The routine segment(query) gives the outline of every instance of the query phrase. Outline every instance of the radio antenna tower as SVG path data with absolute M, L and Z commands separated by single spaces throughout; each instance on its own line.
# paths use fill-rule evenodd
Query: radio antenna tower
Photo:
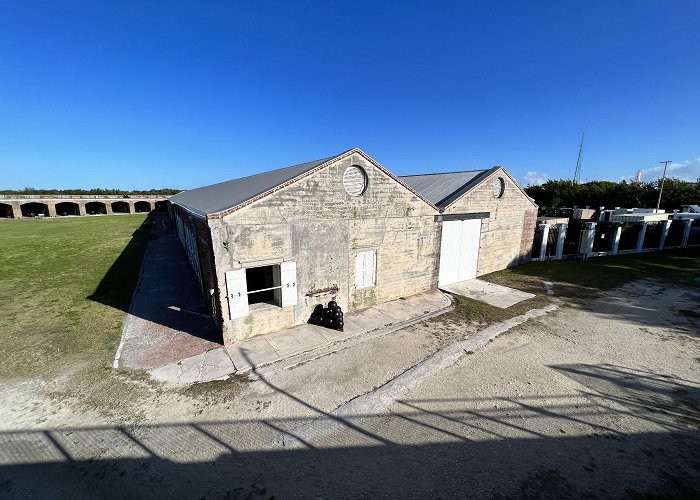
M 582 131 L 582 137 L 578 155 L 574 179 L 574 185 L 578 184 L 580 183 L 581 169 L 581 164 L 583 148 L 584 137 L 584 133 Z

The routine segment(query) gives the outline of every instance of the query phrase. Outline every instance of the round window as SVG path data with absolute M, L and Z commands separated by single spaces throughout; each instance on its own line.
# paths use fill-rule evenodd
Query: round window
M 505 182 L 503 178 L 499 177 L 493 180 L 493 194 L 495 198 L 501 198 L 503 195 L 505 191 Z
M 363 194 L 367 187 L 368 181 L 366 172 L 361 167 L 352 165 L 345 170 L 343 177 L 343 185 L 347 193 L 353 196 L 359 196 Z

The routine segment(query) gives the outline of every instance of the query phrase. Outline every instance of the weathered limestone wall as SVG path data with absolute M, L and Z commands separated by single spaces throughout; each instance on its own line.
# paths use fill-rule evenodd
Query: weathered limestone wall
M 526 196 L 502 169 L 499 169 L 445 211 L 446 214 L 452 214 L 472 212 L 490 212 L 489 218 L 482 220 L 480 245 L 477 269 L 477 275 L 482 275 L 529 261 L 537 213 L 537 207 Z M 505 190 L 501 198 L 494 197 L 493 182 L 499 177 L 504 178 Z
M 376 167 L 360 154 L 354 154 L 221 219 L 209 220 L 222 308 L 224 339 L 227 343 L 278 330 L 306 322 L 315 305 L 335 299 L 346 312 L 361 310 L 376 304 L 436 287 L 439 250 L 439 223 L 433 221 L 437 211 Z M 235 269 L 275 264 L 284 261 L 297 262 L 298 306 L 282 308 L 266 304 L 253 304 L 247 317 L 229 321 L 226 295 L 225 272 Z M 355 290 L 355 255 L 361 250 L 377 250 L 376 287 Z M 350 164 L 364 167 L 369 179 L 368 188 L 362 196 L 354 197 L 345 192 L 342 182 L 343 172 Z

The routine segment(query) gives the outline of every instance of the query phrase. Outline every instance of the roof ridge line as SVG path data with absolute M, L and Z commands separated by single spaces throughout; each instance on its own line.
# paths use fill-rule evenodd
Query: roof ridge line
M 446 172 L 436 172 L 420 174 L 414 174 L 398 176 L 401 177 L 412 177 L 432 175 L 440 175 L 449 174 L 462 173 L 477 172 L 481 172 L 489 170 L 490 168 L 486 169 L 478 169 L 458 171 Z

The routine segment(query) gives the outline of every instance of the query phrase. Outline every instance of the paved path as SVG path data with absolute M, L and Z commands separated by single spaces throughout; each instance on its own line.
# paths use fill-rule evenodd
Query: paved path
M 436 290 L 381 304 L 359 313 L 345 316 L 345 327 L 343 332 L 308 324 L 300 325 L 290 329 L 253 338 L 238 344 L 218 348 L 151 370 L 151 375 L 159 381 L 175 385 L 183 385 L 214 380 L 239 372 L 245 372 L 275 365 L 271 369 L 282 370 L 338 351 L 392 332 L 444 312 L 453 306 L 448 296 Z
M 481 301 L 500 308 L 507 308 L 520 302 L 535 296 L 534 294 L 525 292 L 500 285 L 477 279 L 468 280 L 441 287 L 442 289 L 451 293 Z
M 164 227 L 160 221 L 167 217 L 163 214 L 157 214 L 154 229 L 154 239 L 149 242 L 142 266 L 142 272 L 134 295 L 129 313 L 124 322 L 121 344 L 114 363 L 115 368 L 122 367 L 141 369 L 151 369 L 219 347 L 216 341 L 216 329 L 210 318 L 206 315 L 207 309 L 206 303 L 183 249 L 170 227 Z

